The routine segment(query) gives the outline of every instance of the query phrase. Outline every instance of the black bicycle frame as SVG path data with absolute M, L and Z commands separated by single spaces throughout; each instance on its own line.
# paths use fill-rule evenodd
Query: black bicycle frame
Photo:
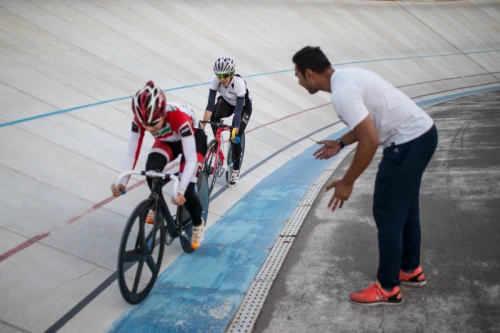
M 173 227 L 172 231 L 176 231 L 175 223 L 173 218 L 167 205 L 163 195 L 162 189 L 166 184 L 165 180 L 155 178 L 153 180 L 152 187 L 153 189 L 150 194 L 149 198 L 155 201 L 155 212 L 159 211 L 159 208 L 162 212 L 163 218 L 167 220 L 167 224 L 166 228 Z M 153 235 L 155 235 L 159 227 L 155 216 L 155 221 L 153 229 Z M 151 248 L 151 252 L 155 248 L 156 244 L 156 238 L 154 238 Z M 144 224 L 141 224 L 140 229 L 141 227 L 140 235 L 144 235 Z M 163 224 L 163 221 L 158 222 Z M 144 239 L 143 237 L 139 239 Z M 157 213 L 155 214 L 157 217 Z

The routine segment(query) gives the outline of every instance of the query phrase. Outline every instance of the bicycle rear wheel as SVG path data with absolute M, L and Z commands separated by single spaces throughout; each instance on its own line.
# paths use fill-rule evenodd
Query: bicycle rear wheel
M 180 224 L 180 242 L 183 249 L 186 253 L 191 253 L 195 250 L 191 247 L 192 231 L 193 224 L 189 211 L 185 207 L 185 205 L 178 207 L 177 212 L 177 217 Z M 200 199 L 201 204 L 202 208 L 202 215 L 205 225 L 207 221 L 208 216 L 209 204 L 209 191 L 208 180 L 205 174 L 201 172 L 198 177 L 197 186 L 197 192 Z
M 209 143 L 202 171 L 206 174 L 207 180 L 209 185 L 208 189 L 209 191 L 209 195 L 211 194 L 215 185 L 217 178 L 218 170 L 222 161 L 221 162 L 219 158 L 215 164 L 216 153 L 217 151 L 217 140 L 213 140 Z
M 245 133 L 244 132 L 240 139 L 241 147 L 240 165 L 240 171 L 243 164 L 244 155 L 245 149 L 245 141 L 246 141 L 245 137 Z
M 155 213 L 155 223 L 152 225 L 144 223 L 150 209 L 156 209 L 156 201 L 150 198 L 141 202 L 134 210 L 130 216 L 125 227 L 120 244 L 118 258 L 118 283 L 121 294 L 125 301 L 131 304 L 137 304 L 143 301 L 148 295 L 152 289 L 159 273 L 163 256 L 165 244 L 165 230 L 164 219 L 160 208 Z M 149 270 L 143 271 L 145 262 Z M 129 269 L 132 269 L 127 276 L 126 273 Z M 132 286 L 130 288 L 128 282 L 131 282 Z

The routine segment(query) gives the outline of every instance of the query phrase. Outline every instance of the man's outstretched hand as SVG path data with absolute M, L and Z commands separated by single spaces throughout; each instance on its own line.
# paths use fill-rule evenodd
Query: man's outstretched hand
M 328 207 L 334 212 L 337 208 L 342 208 L 344 201 L 347 201 L 351 194 L 354 185 L 343 180 L 337 180 L 332 182 L 325 187 L 325 191 L 335 188 L 334 194 L 332 196 L 329 202 Z
M 324 140 L 316 142 L 319 144 L 323 144 L 323 147 L 322 147 L 313 153 L 313 157 L 314 155 L 316 159 L 327 159 L 332 157 L 338 153 L 341 149 L 341 148 L 340 144 L 336 141 L 332 140 Z

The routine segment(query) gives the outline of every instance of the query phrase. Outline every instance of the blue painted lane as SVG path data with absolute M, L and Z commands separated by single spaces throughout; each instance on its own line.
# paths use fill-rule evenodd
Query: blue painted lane
M 247 192 L 246 196 L 250 197 L 255 196 L 263 197 L 261 198 L 266 200 L 266 197 L 276 198 L 281 200 L 282 199 L 300 200 L 303 196 L 305 192 L 310 188 L 310 184 L 303 182 L 294 182 L 292 181 L 284 182 L 284 180 L 278 179 L 271 179 L 268 181 L 266 181 L 266 186 L 260 186 L 258 185 L 248 192 Z
M 155 287 L 161 288 L 163 287 L 188 289 L 195 293 L 201 290 L 226 293 L 244 293 L 249 286 L 260 268 L 259 263 L 264 261 L 269 253 L 269 249 L 265 248 L 248 248 L 231 246 L 223 247 L 204 246 L 198 250 L 192 255 L 181 255 L 158 279 Z
M 232 218 L 222 217 L 218 222 L 211 226 L 207 231 L 205 241 L 203 247 L 207 248 L 212 247 L 230 247 L 253 248 L 271 249 L 284 226 L 286 222 L 278 221 L 250 220 L 236 220 Z
M 294 207 L 301 199 L 295 199 L 275 197 L 251 196 L 245 196 L 229 209 L 223 216 L 234 219 L 261 220 L 277 220 L 286 221 L 291 214 L 293 213 Z
M 222 333 L 243 299 L 243 293 L 231 294 L 218 293 L 166 288 L 155 288 L 148 297 L 146 301 L 134 308 L 107 331 L 111 333 L 138 333 L 153 333 L 164 332 L 175 333 L 179 332 L 208 333 Z

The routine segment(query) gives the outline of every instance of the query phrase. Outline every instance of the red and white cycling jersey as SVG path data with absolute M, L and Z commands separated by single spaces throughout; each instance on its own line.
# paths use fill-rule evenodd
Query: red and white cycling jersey
M 195 125 L 197 121 L 194 111 L 187 105 L 175 103 L 167 103 L 166 108 L 166 118 L 163 126 L 157 133 L 153 134 L 156 141 L 173 142 L 177 142 L 182 141 L 182 148 L 184 157 L 186 161 L 179 186 L 179 192 L 183 194 L 196 170 L 197 160 L 196 144 L 194 137 Z M 122 170 L 126 171 L 135 169 L 136 164 L 139 157 L 144 135 L 146 130 L 134 116 L 131 130 L 128 149 Z M 125 177 L 122 181 L 123 184 L 127 184 L 129 177 Z M 168 162 L 171 162 L 167 156 Z
M 193 110 L 189 107 L 187 105 L 175 103 L 167 103 L 166 108 L 166 120 L 162 129 L 153 135 L 155 139 L 168 142 L 180 142 L 183 135 L 183 131 L 187 131 L 190 130 L 190 134 L 186 132 L 184 134 L 192 135 L 196 124 L 196 116 Z M 138 127 L 139 122 L 134 118 L 134 122 Z

